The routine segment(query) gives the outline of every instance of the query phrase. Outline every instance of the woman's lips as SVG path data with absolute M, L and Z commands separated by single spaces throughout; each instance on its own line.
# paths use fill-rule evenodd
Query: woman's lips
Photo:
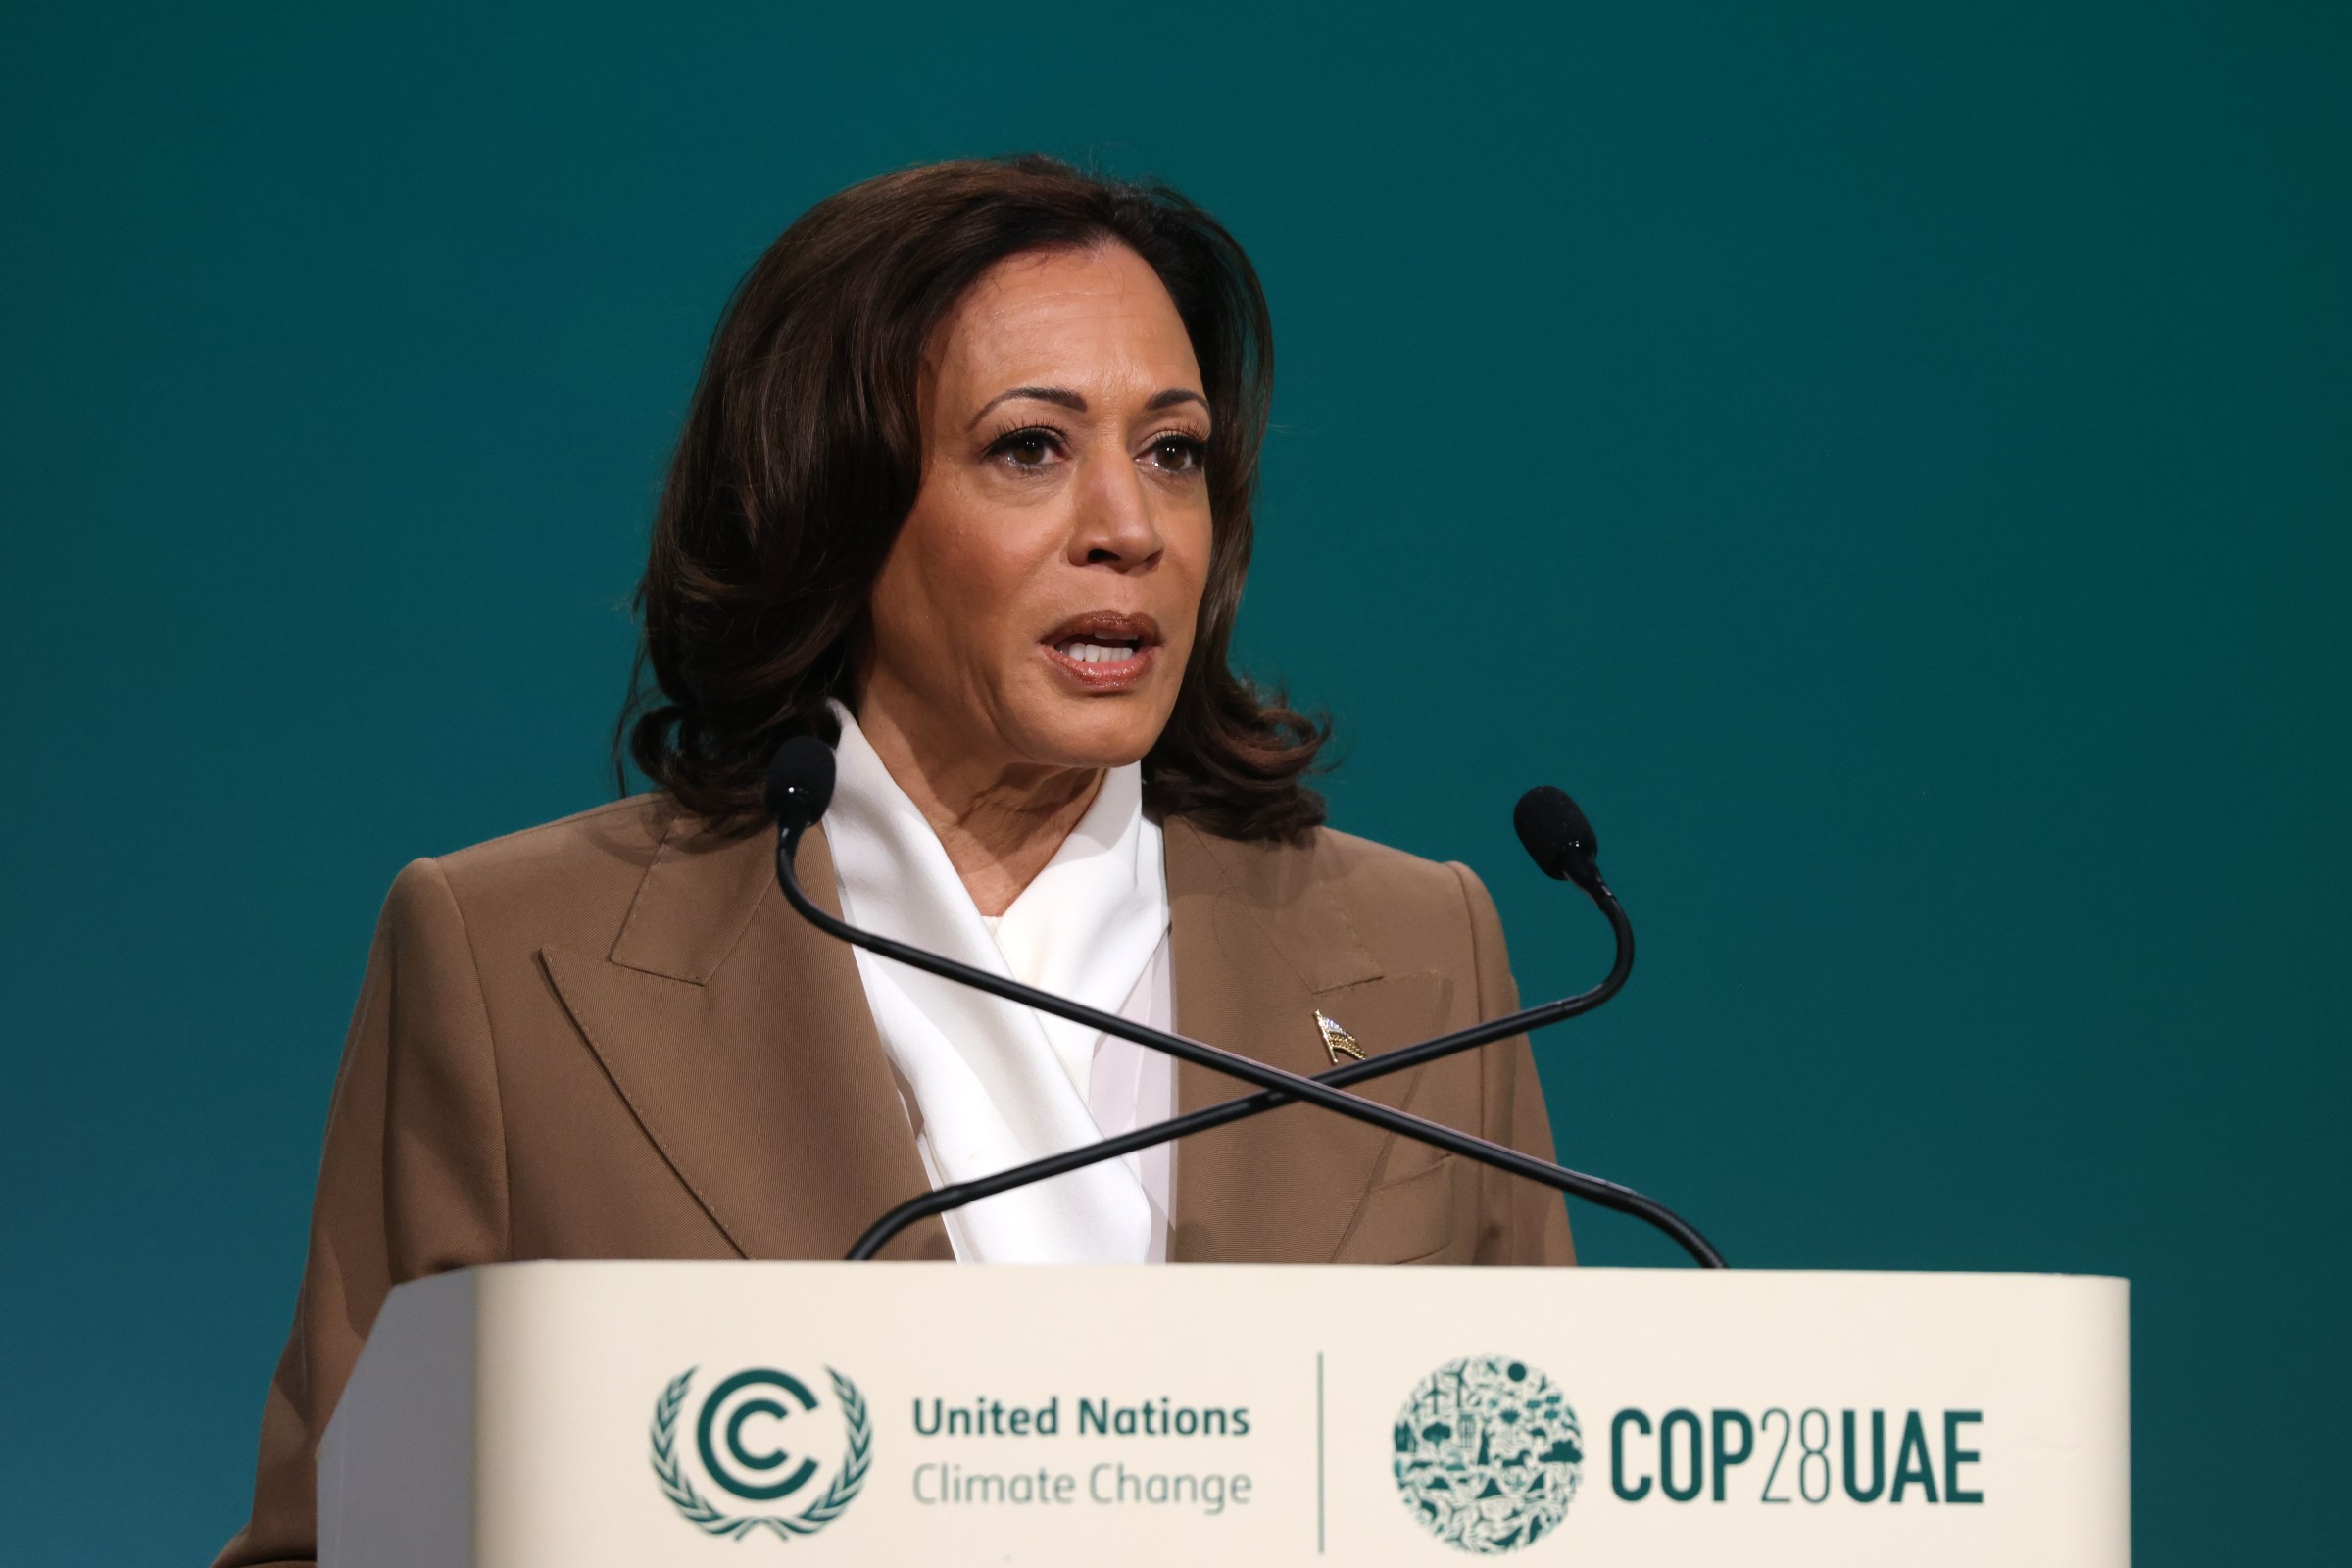
M 1131 688 L 1147 677 L 1157 656 L 1160 640 L 1157 627 L 1149 617 L 1102 611 L 1065 621 L 1039 642 L 1049 661 L 1080 689 L 1089 692 L 1113 692 Z

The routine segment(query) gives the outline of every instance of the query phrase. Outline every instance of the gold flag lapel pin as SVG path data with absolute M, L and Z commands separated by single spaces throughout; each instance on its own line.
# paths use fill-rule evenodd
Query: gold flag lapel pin
M 1343 1026 L 1320 1010 L 1315 1010 L 1314 1018 L 1332 1062 L 1339 1063 L 1344 1054 L 1358 1060 L 1366 1059 L 1357 1040 Z

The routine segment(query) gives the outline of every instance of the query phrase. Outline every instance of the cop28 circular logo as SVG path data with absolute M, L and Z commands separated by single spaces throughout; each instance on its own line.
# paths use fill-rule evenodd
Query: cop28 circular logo
M 829 1402 L 793 1373 L 759 1366 L 736 1372 L 712 1385 L 687 1417 L 697 1368 L 689 1368 L 668 1383 L 656 1401 L 651 1432 L 651 1464 L 662 1493 L 684 1518 L 709 1535 L 739 1539 L 765 1528 L 784 1538 L 812 1534 L 844 1512 L 862 1487 L 871 1458 L 871 1423 L 863 1397 L 850 1380 L 828 1366 Z M 712 1500 L 695 1480 L 696 1471 L 729 1507 Z M 815 1483 L 829 1469 L 830 1481 L 820 1488 Z
M 1395 1429 L 1395 1475 L 1406 1505 L 1440 1540 L 1474 1554 L 1495 1554 L 1525 1546 L 1552 1531 L 1563 1519 L 1581 1479 L 1582 1436 L 1575 1413 L 1546 1376 L 1524 1361 L 1502 1356 L 1478 1356 L 1447 1362 L 1417 1386 L 1398 1414 Z

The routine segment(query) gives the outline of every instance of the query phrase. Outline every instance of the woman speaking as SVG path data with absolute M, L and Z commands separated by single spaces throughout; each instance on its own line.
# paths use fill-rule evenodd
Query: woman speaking
M 297 1317 L 265 1412 L 254 1515 L 221 1563 L 305 1562 L 314 1554 L 314 1447 L 388 1289 L 433 1271 L 534 1258 L 839 1258 L 873 1218 L 911 1196 L 1234 1097 L 1244 1085 L 846 947 L 801 920 L 775 888 L 762 777 L 782 738 L 811 731 L 837 746 L 835 803 L 796 862 L 812 895 L 862 927 L 1301 1074 L 1475 1022 L 1516 1004 L 1495 908 L 1475 876 L 1328 830 L 1306 775 L 1324 737 L 1229 667 L 1271 384 L 1269 319 L 1253 270 L 1229 234 L 1182 197 L 1023 158 L 930 165 L 856 185 L 803 215 L 741 283 L 710 348 L 662 501 L 640 596 L 653 692 L 632 703 L 625 743 L 658 791 L 404 869 L 385 902 L 334 1093 Z M 901 1234 L 885 1256 L 993 1262 L 1569 1263 L 1571 1239 L 1557 1194 L 1340 1116 L 1298 1105 L 989 1199 Z M 1371 1097 L 1548 1158 L 1551 1144 L 1533 1063 L 1522 1039 L 1376 1081 Z

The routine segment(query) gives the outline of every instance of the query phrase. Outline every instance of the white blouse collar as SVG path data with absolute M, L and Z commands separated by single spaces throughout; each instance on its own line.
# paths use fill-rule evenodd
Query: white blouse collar
M 858 924 L 1114 1013 L 1121 1010 L 1169 926 L 1161 834 L 1143 810 L 1140 763 L 1108 770 L 1093 804 L 1046 866 L 989 930 L 928 822 L 891 774 L 845 707 L 834 705 L 841 725 L 835 795 L 825 824 L 847 917 Z M 1097 1135 L 1086 1105 L 1097 1034 L 858 951 L 859 969 L 885 1046 L 915 1095 L 934 1181 L 961 1181 L 1089 1141 Z M 1151 1213 L 1127 1162 L 1111 1161 L 962 1210 L 957 1247 L 987 1260 L 1141 1260 L 1150 1242 Z

